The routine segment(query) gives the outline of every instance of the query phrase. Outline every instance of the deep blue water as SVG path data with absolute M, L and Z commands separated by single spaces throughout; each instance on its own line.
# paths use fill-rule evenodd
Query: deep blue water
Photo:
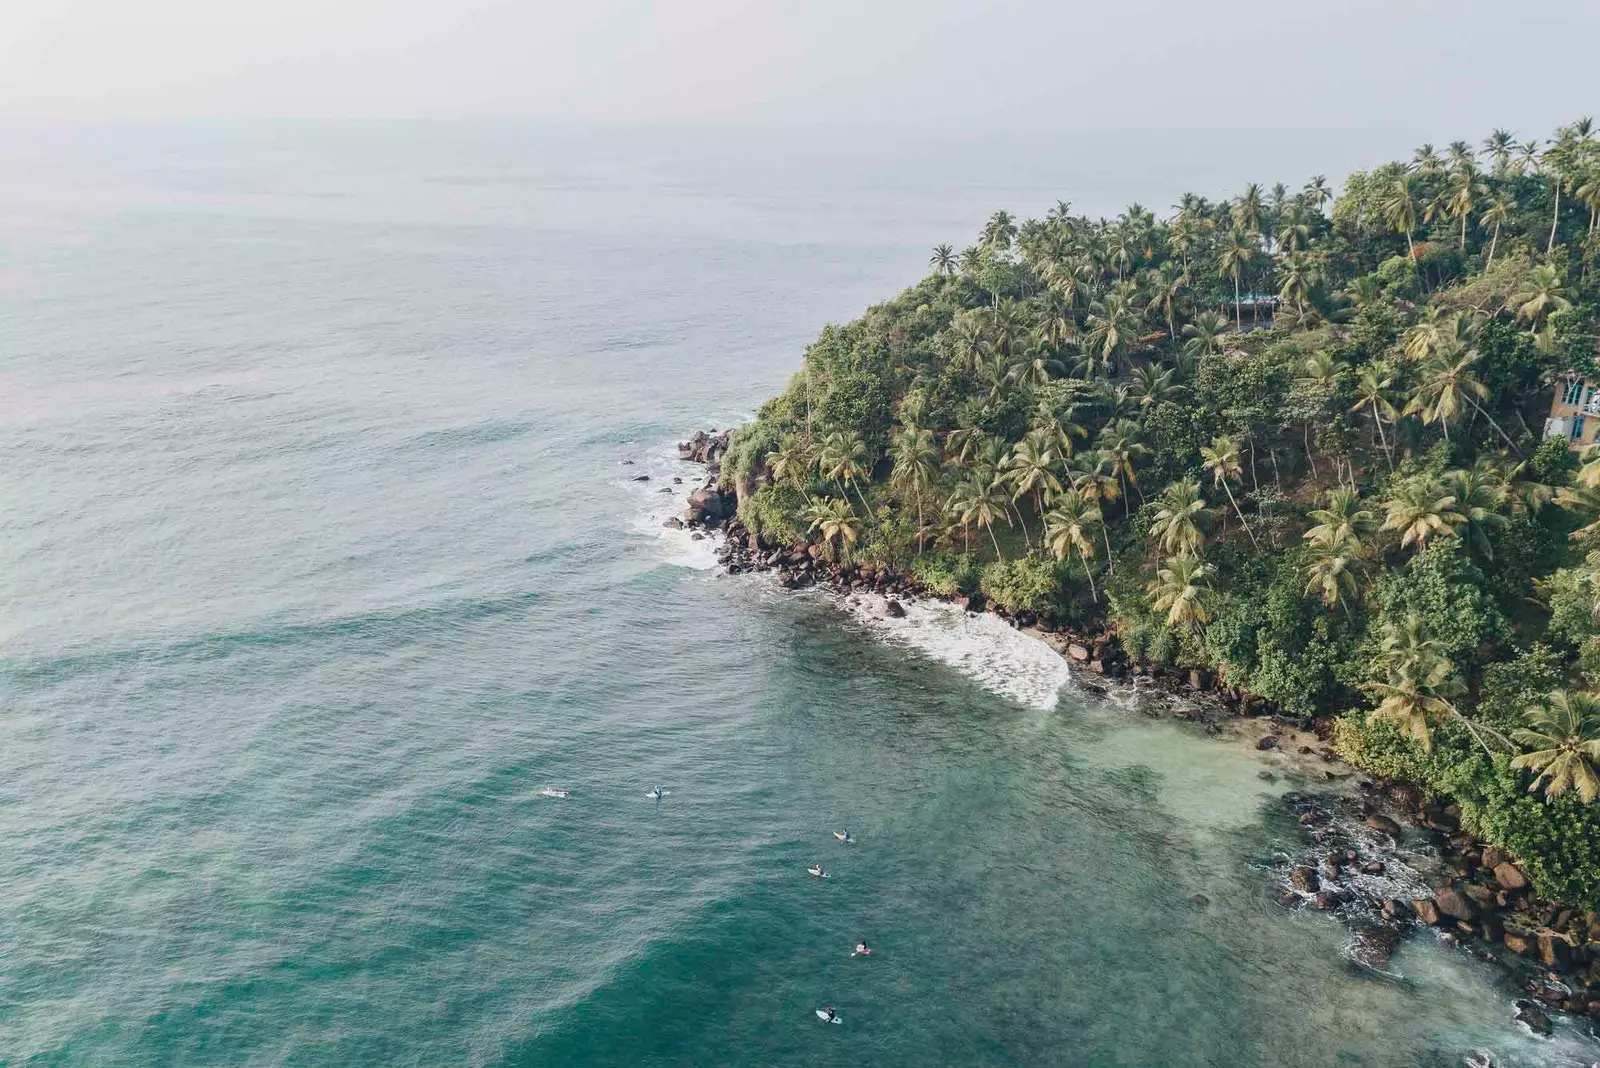
M 709 571 L 707 546 L 663 532 L 675 437 L 742 418 L 782 384 L 816 330 L 915 279 L 933 242 L 961 243 L 993 206 L 1042 211 L 1075 175 L 1113 206 L 1119 175 L 1040 163 L 1012 183 L 1005 169 L 957 158 L 953 173 L 822 143 L 761 166 L 772 146 L 441 127 L 28 130 L 7 142 L 0 293 L 0 1063 L 83 1065 L 1376 1065 L 1457 1064 L 1476 1045 L 1512 1064 L 1580 1064 L 1597 1056 L 1573 1031 L 1543 1044 L 1512 1028 L 1511 990 L 1492 972 L 1422 938 L 1402 948 L 1387 979 L 1351 967 L 1333 920 L 1278 910 L 1263 865 L 1296 836 L 1253 756 L 1079 696 L 1051 656 L 1004 629 L 928 610 L 896 630 L 820 596 L 797 597 Z M 823 1004 L 839 1006 L 841 1027 L 815 1020 Z

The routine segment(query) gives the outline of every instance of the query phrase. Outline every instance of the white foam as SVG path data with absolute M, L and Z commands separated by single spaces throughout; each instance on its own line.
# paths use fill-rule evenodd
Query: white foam
M 852 619 L 886 644 L 912 648 L 971 677 L 989 691 L 1045 711 L 1055 706 L 1060 689 L 1069 682 L 1069 669 L 1064 659 L 1041 641 L 1015 630 L 993 613 L 970 614 L 956 604 L 938 600 L 903 600 L 904 618 L 888 617 L 885 598 L 875 594 L 851 594 L 842 600 Z
M 703 465 L 678 458 L 676 441 L 653 442 L 647 449 L 631 457 L 635 463 L 622 467 L 622 485 L 632 488 L 639 496 L 639 505 L 631 525 L 636 532 L 653 541 L 661 559 L 668 563 L 696 570 L 709 570 L 718 566 L 717 553 L 723 539 L 721 532 L 693 531 L 665 525 L 670 518 L 682 519 L 689 495 L 703 483 L 707 473 Z M 631 481 L 640 475 L 649 475 L 649 482 Z M 673 477 L 682 478 L 682 483 L 673 483 Z

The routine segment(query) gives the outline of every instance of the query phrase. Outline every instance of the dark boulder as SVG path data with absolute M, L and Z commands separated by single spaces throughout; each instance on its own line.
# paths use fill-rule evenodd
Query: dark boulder
M 1517 866 L 1508 861 L 1502 861 L 1493 867 L 1494 878 L 1499 887 L 1509 891 L 1525 889 L 1529 884 L 1526 877 Z
M 1264 751 L 1276 748 L 1279 743 L 1278 737 L 1274 735 L 1268 734 L 1259 739 L 1256 744 L 1256 749 Z
M 643 474 L 632 477 L 632 481 L 637 482 L 649 482 L 652 478 L 647 474 Z
M 684 521 L 676 517 L 671 517 L 663 522 L 663 527 L 674 529 L 684 529 Z
M 1411 906 L 1420 922 L 1427 925 L 1438 925 L 1441 921 L 1440 912 L 1434 900 L 1428 899 L 1416 899 L 1411 902 Z
M 1295 889 L 1305 893 L 1313 893 L 1320 889 L 1320 881 L 1316 871 L 1309 866 L 1301 865 L 1292 869 L 1290 875 L 1290 882 Z
M 1068 657 L 1074 661 L 1081 663 L 1087 663 L 1091 658 L 1090 651 L 1082 645 L 1077 643 L 1070 643 L 1066 650 Z
M 1524 1000 L 1517 1000 L 1516 1005 L 1518 1011 L 1514 1019 L 1526 1026 L 1533 1034 L 1545 1037 L 1552 1036 L 1553 1028 L 1549 1017 L 1532 1002 Z
M 887 616 L 891 618 L 904 618 L 906 614 L 905 608 L 898 600 L 890 599 L 886 601 L 885 611 Z
M 1396 821 L 1380 814 L 1374 814 L 1367 817 L 1364 822 L 1367 827 L 1396 838 L 1401 832 L 1401 827 Z
M 1470 900 L 1452 888 L 1444 888 L 1436 891 L 1434 902 L 1440 914 L 1465 922 L 1470 922 L 1475 918 L 1476 909 Z

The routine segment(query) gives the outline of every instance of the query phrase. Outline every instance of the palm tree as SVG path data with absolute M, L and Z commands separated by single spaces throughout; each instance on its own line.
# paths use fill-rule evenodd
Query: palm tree
M 1458 171 L 1446 202 L 1446 209 L 1451 216 L 1460 221 L 1460 251 L 1465 255 L 1466 245 L 1467 223 L 1475 205 L 1473 197 L 1475 193 L 1485 195 L 1489 192 L 1486 187 L 1475 181 L 1476 176 L 1470 168 L 1464 168 Z
M 1512 731 L 1512 740 L 1533 749 L 1511 760 L 1512 767 L 1537 772 L 1529 791 L 1545 782 L 1545 796 L 1551 799 L 1574 789 L 1585 804 L 1593 802 L 1600 793 L 1600 705 L 1600 697 L 1593 693 L 1556 690 L 1543 705 L 1528 709 L 1524 714 L 1529 726 Z
M 1091 303 L 1086 323 L 1088 328 L 1085 340 L 1085 351 L 1091 358 L 1091 363 L 1098 362 L 1102 370 L 1109 370 L 1118 356 L 1138 335 L 1138 320 L 1130 304 L 1129 294 L 1120 290 L 1114 290 L 1102 301 Z
M 907 426 L 895 439 L 892 451 L 893 466 L 890 478 L 891 484 L 914 497 L 917 502 L 919 538 L 919 552 L 921 547 L 920 532 L 925 526 L 923 504 L 924 496 L 937 476 L 939 468 L 939 450 L 931 431 Z
M 838 557 L 843 558 L 858 539 L 860 531 L 860 521 L 847 501 L 834 498 L 812 498 L 802 515 L 809 523 L 808 531 L 820 532 L 824 543 L 834 547 Z
M 1372 513 L 1364 508 L 1362 500 L 1356 492 L 1346 489 L 1331 490 L 1324 508 L 1310 510 L 1307 515 L 1317 522 L 1302 535 L 1312 545 L 1324 544 L 1349 543 L 1359 552 L 1363 550 L 1362 540 L 1375 528 L 1376 520 Z
M 1002 478 L 1013 487 L 1013 502 L 1030 493 L 1034 498 L 1036 514 L 1043 516 L 1043 494 L 1047 492 L 1056 493 L 1062 491 L 1062 483 L 1054 471 L 1059 458 L 1048 435 L 1035 430 L 1015 445 L 1006 461 Z M 1022 527 L 1026 541 L 1027 529 L 1024 521 Z
M 1146 590 L 1151 599 L 1151 610 L 1166 613 L 1166 622 L 1171 628 L 1189 627 L 1198 641 L 1203 626 L 1212 619 L 1210 578 L 1215 569 L 1192 554 L 1180 553 L 1167 559 L 1154 580 L 1147 584 Z
M 1464 539 L 1487 559 L 1493 560 L 1493 550 L 1487 536 L 1488 529 L 1503 526 L 1507 520 L 1497 512 L 1506 504 L 1507 492 L 1481 468 L 1448 471 L 1443 479 L 1443 486 L 1455 499 L 1454 509 L 1462 518 L 1457 525 L 1464 534 Z
M 1480 217 L 1479 226 L 1483 229 L 1492 228 L 1491 244 L 1485 267 L 1492 266 L 1499 236 L 1503 224 L 1509 220 L 1512 202 L 1506 194 L 1497 192 Z
M 1099 507 L 1082 492 L 1076 489 L 1069 489 L 1055 497 L 1051 509 L 1044 517 L 1044 543 L 1057 560 L 1065 560 L 1070 552 L 1077 553 L 1084 567 L 1093 598 L 1098 604 L 1098 594 L 1094 584 L 1090 562 L 1095 553 L 1092 532 L 1095 527 L 1103 525 L 1103 517 Z
M 1405 233 L 1410 258 L 1415 261 L 1415 249 L 1412 235 L 1417 223 L 1416 203 L 1411 189 L 1409 177 L 1402 175 L 1394 180 L 1390 192 L 1380 205 L 1380 211 L 1386 223 L 1394 233 Z
M 997 487 L 994 477 L 986 471 L 978 470 L 956 488 L 945 506 L 966 528 L 976 524 L 989 534 L 998 561 L 1002 555 L 993 527 L 994 520 L 1000 519 L 1010 523 L 1005 495 Z
M 954 317 L 945 336 L 951 364 L 958 370 L 975 371 L 982 366 L 988 356 L 989 344 L 986 325 L 980 315 L 970 312 L 964 312 Z
M 778 449 L 766 455 L 766 462 L 774 478 L 779 482 L 801 487 L 809 481 L 816 464 L 815 453 L 799 438 L 792 433 L 784 436 Z
M 1327 349 L 1320 349 L 1303 361 L 1303 373 L 1295 382 L 1296 387 L 1304 394 L 1317 398 L 1319 413 L 1322 405 L 1336 393 L 1345 368 L 1343 364 Z M 1308 461 L 1311 465 L 1313 477 L 1316 476 L 1315 459 L 1311 441 L 1310 420 L 1303 425 L 1304 440 Z
M 928 264 L 933 268 L 935 274 L 943 276 L 952 276 L 956 273 L 957 263 L 956 256 L 951 246 L 947 244 L 939 244 L 934 249 Z
M 1356 400 L 1350 410 L 1354 412 L 1360 409 L 1370 410 L 1390 471 L 1394 470 L 1392 453 L 1383 428 L 1384 419 L 1395 420 L 1399 413 L 1389 399 L 1389 394 L 1394 384 L 1394 373 L 1390 364 L 1382 360 L 1369 362 L 1358 371 L 1355 384 Z
M 1219 250 L 1218 265 L 1218 276 L 1233 278 L 1235 293 L 1236 328 L 1242 333 L 1242 300 L 1240 280 L 1243 268 L 1255 255 L 1255 247 L 1245 241 L 1238 229 L 1230 232 L 1226 241 Z
M 1440 652 L 1436 641 L 1427 635 L 1417 614 L 1413 612 L 1399 625 L 1391 621 L 1385 623 L 1376 668 L 1378 678 L 1366 687 L 1381 700 L 1373 715 L 1397 721 L 1426 750 L 1432 750 L 1432 721 L 1457 714 L 1449 699 L 1465 691 L 1456 675 L 1453 663 Z
M 983 243 L 986 248 L 1002 251 L 1009 250 L 1017 234 L 1017 226 L 1013 217 L 1007 212 L 1002 210 L 994 213 L 986 223 L 983 233 Z
M 1514 136 L 1508 131 L 1496 128 L 1483 143 L 1484 152 L 1489 156 L 1492 162 L 1492 172 L 1496 178 L 1504 178 L 1509 172 L 1515 143 Z
M 1440 484 L 1423 475 L 1403 482 L 1384 503 L 1386 514 L 1381 530 L 1399 532 L 1403 549 L 1415 545 L 1420 550 L 1436 535 L 1452 533 L 1466 519 L 1456 508 L 1456 499 Z
M 1449 425 L 1459 417 L 1467 405 L 1482 411 L 1477 402 L 1488 397 L 1489 391 L 1471 372 L 1479 357 L 1476 350 L 1461 351 L 1458 345 L 1453 344 L 1445 347 L 1423 365 L 1421 377 L 1405 410 L 1406 414 L 1419 414 L 1425 424 L 1440 423 L 1447 443 L 1449 439 Z
M 1318 174 L 1308 181 L 1302 191 L 1302 197 L 1311 205 L 1314 210 L 1320 211 L 1323 205 L 1333 199 L 1333 193 L 1324 175 Z
M 1125 419 L 1120 419 L 1103 427 L 1098 440 L 1099 456 L 1110 465 L 1110 474 L 1118 478 L 1125 507 L 1125 518 L 1129 513 L 1128 486 L 1132 485 L 1137 488 L 1137 474 L 1133 461 L 1147 454 L 1148 450 L 1139 439 L 1140 433 L 1137 424 Z
M 1522 290 L 1512 295 L 1508 300 L 1508 304 L 1515 307 L 1515 320 L 1530 323 L 1530 333 L 1536 333 L 1551 313 L 1569 309 L 1572 303 L 1565 296 L 1560 272 L 1552 265 L 1540 265 L 1530 272 Z
M 1168 485 L 1157 499 L 1157 508 L 1151 524 L 1149 535 L 1164 554 L 1198 553 L 1206 539 L 1202 528 L 1209 516 L 1209 510 L 1202 496 L 1198 482 L 1175 482 Z
M 1182 332 L 1185 339 L 1184 352 L 1192 357 L 1220 352 L 1220 338 L 1226 331 L 1226 317 L 1215 312 L 1207 311 L 1199 314 L 1190 322 L 1184 325 Z
M 1362 564 L 1363 554 L 1362 547 L 1354 537 L 1347 533 L 1312 541 L 1306 557 L 1305 572 L 1307 577 L 1306 594 L 1316 593 L 1326 608 L 1341 607 L 1349 614 L 1348 600 L 1354 598 L 1358 591 L 1357 573 Z
M 1146 309 L 1147 316 L 1153 316 L 1158 313 L 1168 327 L 1170 339 L 1175 341 L 1177 337 L 1176 319 L 1178 306 L 1188 285 L 1188 274 L 1170 261 L 1163 264 L 1153 280 L 1155 284 Z
M 1146 408 L 1164 400 L 1177 398 L 1185 392 L 1185 387 L 1176 382 L 1176 368 L 1164 368 L 1155 362 L 1133 368 L 1129 384 L 1132 394 L 1137 397 L 1140 406 Z
M 871 516 L 871 510 L 858 484 L 858 479 L 871 476 L 872 462 L 866 446 L 859 434 L 836 431 L 825 437 L 819 457 L 819 465 L 822 476 L 839 484 L 842 491 L 847 486 L 855 491 L 866 515 Z
M 1260 549 L 1259 543 L 1244 516 L 1231 490 L 1231 480 L 1242 480 L 1242 467 L 1238 444 L 1231 437 L 1224 435 L 1215 438 L 1209 447 L 1201 447 L 1200 452 L 1205 470 L 1212 474 L 1213 484 L 1223 487 L 1229 500 L 1256 549 Z
M 1251 234 L 1258 235 L 1262 232 L 1263 207 L 1261 186 L 1257 183 L 1250 183 L 1233 207 L 1231 212 L 1234 225 L 1238 230 Z
M 1438 173 L 1442 168 L 1442 163 L 1431 143 L 1425 143 L 1415 152 L 1411 169 L 1416 173 L 1425 175 Z

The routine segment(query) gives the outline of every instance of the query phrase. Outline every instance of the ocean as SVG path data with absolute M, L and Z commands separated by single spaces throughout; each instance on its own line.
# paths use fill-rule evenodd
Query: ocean
M 11 129 L 0 165 L 0 1063 L 22 1065 L 1459 1065 L 1481 1048 L 1506 1065 L 1586 1065 L 1600 1048 L 1574 1024 L 1538 1040 L 1513 1023 L 1515 984 L 1423 932 L 1378 973 L 1353 965 L 1337 920 L 1276 905 L 1273 860 L 1301 842 L 1282 795 L 1305 785 L 1265 771 L 1252 753 L 1086 693 L 1054 654 L 996 621 L 929 604 L 894 622 L 827 593 L 786 594 L 761 576 L 720 576 L 709 543 L 661 526 L 699 472 L 676 459 L 675 440 L 746 418 L 793 373 L 810 338 L 919 277 L 933 243 L 965 244 L 993 208 L 1038 214 L 1059 196 L 1116 210 L 1127 187 L 1160 210 L 1183 176 L 1078 162 L 1061 146 L 924 145 L 719 131 L 549 130 L 502 124 L 216 124 Z

